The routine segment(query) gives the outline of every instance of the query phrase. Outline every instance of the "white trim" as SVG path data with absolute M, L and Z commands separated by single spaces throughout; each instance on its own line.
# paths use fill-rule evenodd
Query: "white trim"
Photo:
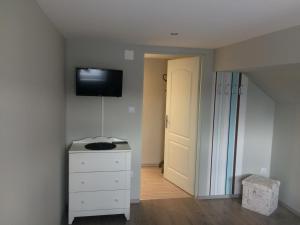
M 196 138 L 197 136 L 196 149 L 196 156 L 195 171 L 196 169 L 195 176 L 194 196 L 196 199 L 200 191 L 199 189 L 200 185 L 199 171 L 200 165 L 200 161 L 201 147 L 200 143 L 201 139 L 200 140 L 201 134 L 200 132 L 201 128 L 200 124 L 201 120 L 200 110 L 201 104 L 201 100 L 202 96 L 200 91 L 202 87 L 202 77 L 205 75 L 203 71 L 204 66 L 207 66 L 207 63 L 204 63 L 205 60 L 207 60 L 207 52 L 199 53 L 184 54 L 178 53 L 171 53 L 173 52 L 168 53 L 168 51 L 146 51 L 148 50 L 144 51 L 144 57 L 143 59 L 145 63 L 145 55 L 148 54 L 152 54 L 165 55 L 165 54 L 177 56 L 181 58 L 182 57 L 199 57 L 200 62 L 201 70 L 198 89 L 199 93 L 198 108 L 197 116 L 198 120 L 197 127 L 197 131 Z M 140 161 L 140 167 L 142 164 Z M 139 186 L 140 190 L 141 186 Z M 143 76 L 144 78 L 144 73 Z M 141 177 L 141 172 L 140 175 Z M 132 199 L 131 202 L 133 201 Z
M 212 195 L 210 196 L 198 196 L 197 199 L 200 200 L 207 200 L 222 199 L 232 199 L 241 198 L 241 195 L 216 195 L 212 196 Z
M 140 203 L 140 199 L 131 199 L 130 202 L 130 204 L 139 204 Z
M 196 139 L 197 137 L 196 144 L 196 153 L 195 170 L 194 189 L 194 197 L 198 196 L 199 192 L 200 182 L 199 176 L 200 172 L 200 156 L 201 136 L 201 108 L 202 96 L 201 96 L 203 85 L 202 87 L 203 77 L 203 61 L 201 56 L 197 56 L 199 57 L 199 67 L 198 94 L 198 102 L 197 121 L 197 129 Z
M 300 217 L 300 212 L 297 210 L 293 208 L 287 204 L 280 200 L 279 201 L 279 205 L 287 209 L 297 216 Z

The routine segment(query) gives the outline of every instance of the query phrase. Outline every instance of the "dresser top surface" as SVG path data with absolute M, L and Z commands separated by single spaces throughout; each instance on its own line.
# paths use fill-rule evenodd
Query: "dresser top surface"
M 120 142 L 124 142 L 124 140 L 118 138 L 110 137 L 95 137 L 91 138 L 86 138 L 81 140 L 73 141 L 71 146 L 69 150 L 69 153 L 105 153 L 122 152 L 131 151 L 131 149 L 128 143 L 117 143 Z M 92 143 L 96 143 L 98 142 L 102 142 L 113 143 L 117 146 L 115 148 L 108 150 L 89 150 L 85 148 L 85 145 Z

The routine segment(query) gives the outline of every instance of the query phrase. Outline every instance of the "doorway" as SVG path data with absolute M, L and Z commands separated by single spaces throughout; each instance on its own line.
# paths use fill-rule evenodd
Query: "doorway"
M 150 54 L 145 54 L 144 61 L 144 87 L 142 131 L 142 158 L 141 181 L 141 200 L 192 197 L 195 193 L 196 145 L 199 99 L 200 61 L 199 57 Z

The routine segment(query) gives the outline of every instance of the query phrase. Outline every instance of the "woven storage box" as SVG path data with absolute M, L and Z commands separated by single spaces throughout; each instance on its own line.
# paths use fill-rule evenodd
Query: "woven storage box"
M 268 216 L 273 213 L 276 209 L 278 205 L 278 198 L 280 182 L 275 180 L 270 179 L 262 176 L 252 175 L 242 181 L 243 187 L 243 194 L 242 205 L 243 207 L 261 214 Z

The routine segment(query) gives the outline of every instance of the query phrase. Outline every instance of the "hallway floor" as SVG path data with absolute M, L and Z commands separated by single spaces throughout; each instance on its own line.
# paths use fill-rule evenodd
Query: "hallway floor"
M 180 198 L 178 199 L 170 199 L 156 200 L 142 201 L 138 204 L 131 204 L 131 220 L 127 222 L 123 215 L 105 216 L 78 218 L 77 217 L 72 225 L 98 225 L 102 224 L 109 225 L 300 225 L 300 218 L 296 216 L 286 209 L 280 206 L 270 217 L 263 216 L 242 208 L 241 203 L 239 199 L 200 200 L 196 200 L 192 198 Z
M 187 198 L 191 197 L 191 196 L 176 186 L 165 179 L 164 179 L 162 174 L 161 172 L 161 168 L 155 167 L 142 167 L 141 172 L 141 200 L 161 199 L 180 198 Z

